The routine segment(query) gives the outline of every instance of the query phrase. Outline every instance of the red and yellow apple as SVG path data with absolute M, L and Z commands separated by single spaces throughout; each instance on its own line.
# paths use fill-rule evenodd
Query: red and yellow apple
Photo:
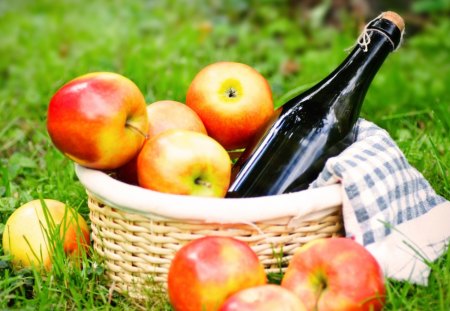
M 186 104 L 196 112 L 202 120 L 209 135 L 218 141 L 228 150 L 237 149 L 245 147 L 263 125 L 269 121 L 274 112 L 272 93 L 268 81 L 255 69 L 245 64 L 233 62 L 217 62 L 205 67 L 195 76 L 188 89 L 186 96 Z
M 224 197 L 229 187 L 231 172 L 231 160 L 226 150 L 216 141 L 207 135 L 192 131 L 175 129 L 163 132 L 148 140 L 138 155 L 137 164 L 137 172 L 139 185 L 145 188 L 165 193 L 216 197 Z
M 324 238 L 308 242 L 297 250 L 290 262 L 280 285 L 290 290 L 303 302 L 308 310 L 332 311 L 367 310 L 381 310 L 384 304 L 385 296 L 385 283 L 381 268 L 375 258 L 364 247 L 353 240 L 346 238 Z
M 269 284 L 246 288 L 230 296 L 219 309 L 219 311 L 308 311 L 300 299 L 290 291 L 278 285 Z
M 54 94 L 49 103 L 47 119 L 47 129 L 51 139 L 55 146 L 68 157 L 74 161 L 84 166 L 96 169 L 115 169 L 130 161 L 139 151 L 143 144 L 148 130 L 148 121 L 144 96 L 134 82 L 119 74 L 107 72 L 96 72 L 80 76 L 70 81 L 64 85 Z
M 169 100 L 162 100 L 152 103 L 147 106 L 147 112 L 149 123 L 148 137 L 149 139 L 167 130 L 178 129 L 182 129 L 194 131 L 205 134 L 207 134 L 204 124 L 199 117 L 191 108 L 180 102 Z M 137 168 L 137 156 L 124 165 L 120 167 L 115 171 L 117 179 L 130 184 L 138 185 Z
M 256 254 L 246 243 L 231 237 L 207 236 L 192 241 L 184 245 L 175 255 L 171 263 L 168 274 L 168 288 L 169 300 L 176 311 L 206 311 L 217 310 L 229 296 L 243 289 L 260 285 L 266 284 L 266 277 L 264 269 Z
M 12 259 L 12 263 L 14 267 L 43 267 L 49 271 L 55 251 L 55 249 L 59 244 L 63 246 L 64 253 L 71 257 L 81 256 L 81 252 L 86 251 L 90 243 L 89 228 L 84 218 L 73 209 L 58 200 L 45 199 L 43 200 L 33 200 L 21 206 L 12 213 L 5 225 L 2 242 L 5 253 L 11 255 Z
M 182 129 L 194 131 L 207 134 L 206 128 L 198 115 L 193 110 L 183 103 L 171 100 L 163 100 L 152 103 L 147 106 L 147 111 L 149 123 L 149 139 L 164 131 L 172 129 Z

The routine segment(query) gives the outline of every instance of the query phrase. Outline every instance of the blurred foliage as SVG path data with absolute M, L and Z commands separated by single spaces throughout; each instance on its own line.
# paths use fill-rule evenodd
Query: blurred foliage
M 422 13 L 442 13 L 440 12 L 450 13 L 450 1 L 448 0 L 421 0 L 414 2 L 412 5 L 412 10 L 413 12 Z

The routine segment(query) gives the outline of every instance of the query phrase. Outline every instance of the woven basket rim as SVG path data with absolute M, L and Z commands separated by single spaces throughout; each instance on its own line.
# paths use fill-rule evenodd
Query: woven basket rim
M 173 220 L 192 221 L 210 223 L 251 223 L 287 217 L 291 219 L 290 223 L 295 226 L 298 221 L 302 221 L 319 218 L 333 208 L 342 204 L 342 184 L 337 184 L 285 194 L 271 196 L 248 198 L 214 198 L 179 195 L 161 193 L 125 183 L 113 178 L 103 171 L 87 168 L 75 163 L 75 172 L 80 182 L 91 195 L 110 206 L 125 211 L 144 215 L 157 220 Z

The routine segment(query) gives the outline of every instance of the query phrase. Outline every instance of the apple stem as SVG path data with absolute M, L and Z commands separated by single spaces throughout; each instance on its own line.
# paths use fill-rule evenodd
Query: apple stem
M 231 98 L 237 97 L 237 90 L 233 88 L 229 88 L 226 92 L 228 97 Z
M 211 188 L 212 184 L 211 186 L 211 183 L 201 179 L 200 177 L 199 177 L 195 179 L 195 184 L 207 187 L 207 188 Z
M 314 311 L 318 311 L 318 305 L 320 297 L 327 287 L 328 286 L 326 278 L 322 275 L 319 275 L 318 279 L 317 294 L 316 302 L 314 307 Z
M 145 133 L 135 126 L 127 122 L 126 122 L 125 126 L 130 128 L 143 136 L 144 136 L 145 139 L 148 139 L 149 137 L 149 135 Z

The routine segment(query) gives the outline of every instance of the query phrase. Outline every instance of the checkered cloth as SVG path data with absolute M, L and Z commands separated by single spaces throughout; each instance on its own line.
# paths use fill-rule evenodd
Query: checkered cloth
M 377 258 L 388 277 L 426 285 L 431 267 L 425 263 L 435 260 L 444 253 L 450 238 L 450 203 L 436 193 L 422 175 L 408 163 L 404 155 L 386 131 L 366 120 L 360 119 L 355 128 L 358 140 L 339 155 L 327 161 L 324 169 L 310 187 L 318 187 L 340 182 L 343 186 L 344 195 L 343 216 L 346 235 L 363 245 Z

